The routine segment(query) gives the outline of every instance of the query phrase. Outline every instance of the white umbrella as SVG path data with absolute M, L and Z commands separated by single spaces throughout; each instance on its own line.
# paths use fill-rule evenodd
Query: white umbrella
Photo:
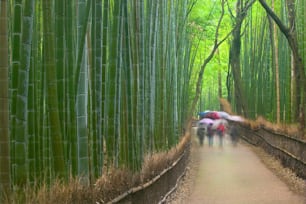
M 228 119 L 230 116 L 231 115 L 226 112 L 222 111 L 218 111 L 219 116 L 224 119 Z
M 241 116 L 233 115 L 232 115 L 227 119 L 229 120 L 237 122 L 243 122 L 244 120 Z

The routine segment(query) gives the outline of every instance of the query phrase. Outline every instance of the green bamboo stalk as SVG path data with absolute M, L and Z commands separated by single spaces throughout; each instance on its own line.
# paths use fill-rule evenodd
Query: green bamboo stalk
M 88 127 L 89 147 L 89 159 L 90 157 L 89 163 L 90 183 L 96 174 L 94 170 L 98 168 L 97 163 L 97 135 L 99 130 L 97 125 L 98 115 L 97 117 L 99 111 L 98 107 L 99 101 L 96 101 L 97 95 L 97 80 L 99 80 L 97 73 L 100 67 L 98 59 L 99 59 L 99 55 L 98 50 L 96 46 L 102 46 L 101 40 L 99 43 L 98 38 L 102 30 L 100 27 L 100 32 L 97 32 L 102 20 L 97 17 L 102 11 L 101 5 L 102 1 L 99 5 L 96 0 L 92 0 L 91 16 L 91 20 L 90 35 L 91 33 L 89 44 L 89 50 L 88 48 L 90 54 L 89 58 L 89 77 L 90 81 L 88 89 L 89 95 L 89 100 L 88 104 L 89 104 L 88 124 L 89 128 Z M 100 59 L 102 57 L 100 52 Z
M 16 182 L 20 184 L 25 184 L 27 181 L 29 173 L 29 167 L 28 154 L 32 152 L 27 152 L 28 140 L 28 130 L 33 131 L 31 126 L 28 126 L 28 99 L 29 76 L 31 53 L 32 36 L 33 26 L 34 4 L 34 0 L 26 0 L 23 12 L 22 25 L 22 43 L 21 50 L 22 48 L 20 64 L 21 62 L 21 66 L 18 72 L 18 76 L 19 80 L 18 84 L 17 97 L 16 106 L 17 104 L 16 113 L 16 130 L 15 143 L 16 141 L 15 150 L 15 155 L 16 161 L 15 166 L 16 178 Z
M 176 33 L 177 26 L 176 28 L 177 23 L 176 18 L 177 20 L 177 10 L 175 7 L 174 0 L 171 0 L 172 5 L 170 8 L 171 12 L 170 10 L 171 31 L 172 29 L 171 38 L 172 40 L 171 45 L 172 49 L 171 54 L 171 59 L 173 59 L 172 63 L 173 75 L 173 103 L 173 135 L 169 142 L 169 146 L 172 147 L 176 142 L 178 138 L 178 81 L 177 83 L 178 77 L 178 66 L 177 55 L 176 53 L 178 48 L 177 45 L 177 36 L 180 33 Z
M 163 56 L 161 56 L 162 59 L 161 66 L 163 69 L 161 74 L 162 76 L 162 85 L 161 83 L 162 89 L 162 104 L 161 108 L 162 116 L 162 136 L 164 139 L 164 143 L 167 143 L 167 138 L 169 128 L 168 127 L 170 121 L 167 120 L 168 115 L 166 110 L 168 109 L 167 104 L 168 99 L 167 90 L 167 84 L 168 82 L 167 77 L 167 73 L 166 69 L 167 65 L 167 48 L 168 42 L 167 44 L 168 36 L 168 16 L 167 18 L 168 12 L 167 14 L 168 9 L 168 5 L 167 1 L 162 1 L 162 7 L 161 5 L 162 11 L 162 26 L 161 30 L 162 36 L 162 48 L 161 52 Z
M 75 76 L 77 60 L 76 61 L 77 51 L 76 40 L 77 36 L 76 35 L 77 31 L 76 29 L 75 14 L 76 16 L 75 9 L 75 1 L 66 0 L 65 3 L 65 11 L 66 15 L 65 22 L 65 36 L 66 42 L 65 46 L 67 51 L 67 62 L 66 62 L 69 75 L 67 80 L 68 102 L 68 109 L 67 118 L 68 116 L 67 125 L 67 139 L 68 143 L 67 148 L 65 154 L 70 160 L 69 167 L 69 171 L 73 176 L 77 175 L 77 165 L 78 167 L 77 158 L 77 137 L 76 112 L 76 103 Z
M 113 122 L 114 132 L 113 136 L 114 140 L 113 161 L 113 166 L 117 168 L 120 168 L 119 164 L 123 163 L 120 159 L 121 146 L 122 140 L 122 128 L 125 126 L 121 123 L 123 119 L 123 117 L 121 111 L 122 110 L 121 105 L 122 104 L 123 104 L 122 90 L 123 82 L 122 78 L 123 60 L 123 29 L 122 25 L 123 25 L 122 21 L 123 9 L 122 11 L 123 1 L 119 1 L 121 2 L 118 2 L 118 12 L 116 17 L 113 18 L 118 18 L 118 31 L 117 35 L 114 36 L 117 41 L 118 41 L 116 49 L 117 56 L 113 59 L 116 67 L 115 72 L 114 81 L 115 83 L 113 87 L 114 87 L 114 100 L 113 104 L 114 108 L 114 118 Z
M 83 0 L 77 3 L 78 7 L 78 11 L 77 32 L 77 58 L 76 69 L 74 73 L 74 78 L 75 76 L 74 82 L 75 90 L 78 90 L 78 83 L 80 79 L 81 65 L 82 67 L 84 53 L 87 30 L 89 22 L 89 17 L 91 6 L 91 1 L 87 1 Z
M 77 147 L 78 169 L 77 171 L 79 176 L 83 176 L 87 177 L 89 173 L 89 157 L 88 152 L 89 145 L 87 129 L 87 113 L 88 95 L 87 79 L 88 81 L 87 72 L 87 62 L 88 56 L 86 48 L 86 37 L 87 29 L 89 22 L 89 15 L 91 7 L 91 1 L 87 1 L 78 1 L 77 8 L 78 6 L 78 20 L 77 22 L 78 26 L 77 39 L 78 47 L 77 51 L 78 56 L 77 60 L 76 73 L 75 85 L 77 89 L 76 93 L 76 97 L 77 135 Z
M 35 74 L 34 67 L 35 62 L 33 62 L 33 58 L 32 56 L 31 63 L 31 67 L 32 67 L 29 71 L 29 75 L 28 106 L 28 136 L 29 140 L 28 149 L 29 171 L 29 180 L 32 185 L 36 179 L 37 175 L 39 174 L 39 170 L 37 168 L 36 169 L 38 160 L 36 160 L 36 154 L 38 153 L 36 148 L 37 144 L 37 139 L 36 134 L 37 136 L 36 127 L 36 123 L 35 102 L 36 104 L 35 97 Z
M 103 18 L 102 27 L 102 67 L 101 76 L 102 80 L 101 85 L 101 123 L 98 125 L 102 125 L 101 134 L 100 136 L 99 134 L 99 143 L 98 150 L 100 157 L 99 161 L 101 170 L 99 173 L 103 174 L 102 173 L 102 168 L 104 165 L 105 158 L 104 153 L 105 149 L 104 148 L 105 141 L 105 137 L 107 133 L 107 119 L 106 121 L 107 115 L 107 100 L 106 102 L 107 94 L 106 88 L 107 78 L 107 74 L 108 60 L 107 55 L 108 35 L 110 26 L 109 25 L 109 0 L 104 0 L 103 7 L 103 12 L 102 10 L 103 15 L 102 20 Z
M 157 115 L 156 112 L 156 101 L 157 83 L 156 74 L 157 70 L 156 57 L 157 44 L 156 40 L 157 34 L 157 27 L 159 11 L 159 5 L 157 1 L 152 1 L 152 5 L 150 25 L 151 33 L 149 38 L 150 42 L 152 42 L 151 48 L 149 52 L 150 61 L 149 65 L 150 71 L 149 69 L 150 82 L 149 86 L 150 92 L 150 112 L 149 110 L 150 115 L 149 119 L 150 127 L 150 137 L 152 137 L 152 145 L 153 149 L 157 149 L 158 150 L 160 148 L 156 136 L 157 136 L 156 131 L 156 120 L 155 120 Z
M 55 175 L 61 178 L 65 178 L 67 174 L 65 170 L 65 166 L 63 150 L 63 145 L 59 114 L 58 105 L 57 79 L 56 70 L 54 39 L 55 35 L 52 24 L 52 0 L 47 0 L 42 3 L 43 9 L 43 19 L 44 23 L 43 27 L 44 35 L 44 39 L 43 43 L 44 47 L 44 59 L 46 69 L 47 81 L 47 90 L 48 96 L 47 101 L 50 120 L 50 133 L 52 146 Z
M 107 161 L 109 166 L 113 165 L 115 160 L 115 143 L 117 138 L 116 133 L 116 93 L 117 87 L 116 89 L 117 65 L 117 58 L 119 54 L 118 51 L 118 45 L 119 23 L 120 9 L 121 1 L 114 3 L 112 10 L 111 28 L 109 36 L 109 61 L 108 59 L 109 65 L 107 71 L 106 88 L 107 92 L 106 93 L 107 96 L 105 102 L 105 110 L 107 111 L 106 116 L 107 116 L 107 120 L 105 124 L 106 132 L 105 137 L 106 143 Z
M 153 42 L 154 26 L 153 28 L 154 22 L 154 13 L 156 2 L 157 1 L 148 1 L 149 4 L 147 17 L 148 25 L 146 37 L 147 43 L 148 53 L 146 56 L 147 69 L 145 73 L 145 82 L 148 82 L 145 86 L 145 92 L 146 96 L 144 96 L 148 98 L 148 103 L 146 109 L 147 114 L 146 117 L 145 121 L 147 122 L 148 128 L 147 132 L 148 136 L 147 140 L 150 153 L 151 152 L 153 152 L 155 144 L 154 143 L 155 128 L 154 127 L 155 117 L 154 113 L 155 91 L 155 77 L 154 62 L 152 59 L 153 51 L 154 47 Z
M 78 146 L 77 145 L 78 153 L 77 157 L 78 159 L 78 176 L 87 177 L 89 173 L 89 158 L 88 151 L 89 143 L 88 145 L 87 122 L 87 103 L 88 105 L 87 98 L 87 83 L 88 79 L 87 74 L 87 67 L 85 66 L 87 62 L 87 57 L 85 57 L 83 66 L 82 66 L 80 74 L 80 82 L 78 86 L 79 88 L 77 92 L 76 105 L 77 128 L 77 138 L 78 138 L 77 142 Z
M 136 79 L 137 77 L 136 94 L 137 92 L 136 105 L 137 112 L 136 115 L 136 131 L 137 138 L 139 141 L 139 157 L 138 164 L 140 165 L 142 162 L 144 158 L 144 143 L 145 145 L 144 136 L 145 132 L 144 127 L 144 114 L 145 116 L 144 105 L 145 101 L 144 100 L 144 81 L 143 77 L 144 69 L 144 58 L 145 54 L 144 45 L 145 38 L 144 31 L 145 22 L 144 13 L 144 2 L 143 0 L 139 0 L 135 2 L 135 18 L 136 20 L 135 24 L 136 28 L 135 27 L 136 33 L 135 38 L 135 45 L 137 50 L 136 57 L 138 61 L 135 63 L 137 67 L 137 74 Z
M 36 174 L 35 178 L 44 178 L 43 171 L 44 173 L 43 164 L 43 139 L 42 135 L 45 136 L 44 132 L 44 125 L 45 105 L 44 95 L 45 91 L 44 87 L 45 87 L 44 83 L 45 81 L 43 76 L 44 70 L 42 63 L 42 50 L 38 48 L 40 47 L 42 43 L 41 39 L 42 33 L 42 22 L 37 19 L 41 19 L 42 15 L 41 3 L 36 2 L 36 15 L 34 25 L 33 33 L 34 37 L 33 36 L 32 57 L 33 55 L 32 65 L 33 69 L 30 69 L 34 72 L 32 80 L 34 84 L 33 91 L 34 98 L 35 102 L 34 101 L 35 123 L 35 136 L 34 140 L 35 146 L 35 172 Z
M 101 174 L 102 168 L 101 158 L 102 134 L 102 92 L 103 94 L 102 85 L 103 81 L 102 80 L 102 68 L 103 64 L 102 55 L 102 42 L 103 38 L 102 27 L 103 23 L 102 14 L 102 2 L 94 0 L 92 4 L 92 45 L 93 49 L 92 54 L 93 59 L 92 61 L 93 63 L 91 79 L 92 81 L 92 119 L 93 117 L 92 124 L 93 131 L 92 138 L 92 160 L 93 174 L 95 178 Z
M 155 118 L 155 122 L 154 122 L 156 127 L 155 134 L 155 138 L 158 142 L 159 143 L 158 148 L 160 149 L 164 149 L 165 145 L 165 140 L 166 136 L 163 134 L 164 130 L 163 115 L 163 74 L 164 67 L 163 62 L 164 62 L 163 49 L 165 47 L 163 44 L 163 38 L 164 40 L 163 31 L 163 24 L 164 20 L 166 17 L 164 11 L 164 1 L 159 1 L 157 2 L 158 6 L 158 15 L 156 15 L 155 23 L 155 27 L 154 40 L 156 41 L 155 56 L 156 78 L 156 92 L 155 111 L 154 111 L 156 115 Z
M 65 10 L 65 1 L 54 1 L 55 24 L 55 43 L 56 41 L 55 47 L 57 75 L 58 81 L 57 79 L 58 85 L 57 83 L 58 89 L 58 100 L 63 102 L 59 104 L 59 112 L 60 116 L 61 132 L 63 133 L 64 147 L 64 152 L 68 151 L 67 150 L 67 110 L 66 112 L 67 106 L 67 98 L 66 94 L 68 75 L 67 70 L 65 65 L 67 59 L 65 49 L 65 15 L 66 17 Z M 67 156 L 65 153 L 65 160 L 67 160 Z
M 28 102 L 28 122 L 29 148 L 28 146 L 29 154 L 29 180 L 32 186 L 39 176 L 41 172 L 39 167 L 40 161 L 38 157 L 39 153 L 39 146 L 38 127 L 37 122 L 39 119 L 37 112 L 38 103 L 37 96 L 37 92 L 39 80 L 36 76 L 37 70 L 40 70 L 41 64 L 38 59 L 38 35 L 38 30 L 35 30 L 39 27 L 37 24 L 37 16 L 38 16 L 36 8 L 37 4 L 34 2 L 34 10 L 32 35 L 31 54 L 31 63 L 29 73 L 29 79 Z
M 7 14 L 8 5 L 6 0 L 2 0 L 0 3 L 0 88 L 1 86 L 0 93 L 0 136 L 1 134 L 0 141 L 0 164 L 1 162 L 0 169 L 0 192 L 9 191 L 11 182 L 10 177 L 11 179 L 10 168 L 10 150 L 9 127 L 9 62 L 9 57 L 8 53 L 9 49 L 8 42 L 8 12 Z
M 134 111 L 133 99 L 135 94 L 133 92 L 133 85 L 134 81 L 133 76 L 134 76 L 132 66 L 131 64 L 132 50 L 130 42 L 130 30 L 129 23 L 132 23 L 128 16 L 128 6 L 127 2 L 122 1 L 120 27 L 121 28 L 120 45 L 122 56 L 122 61 L 120 64 L 122 71 L 121 81 L 122 93 L 121 95 L 122 99 L 120 110 L 123 116 L 120 123 L 122 127 L 120 128 L 121 130 L 120 160 L 123 165 L 127 165 L 129 168 L 134 170 L 136 169 L 136 165 L 135 161 L 137 161 L 136 157 L 137 147 L 139 146 L 135 146 L 136 142 L 134 135 L 133 125 Z
M 15 162 L 16 162 L 15 155 L 15 145 L 16 123 L 16 117 L 17 101 L 18 79 L 18 72 L 20 68 L 21 62 L 20 64 L 21 46 L 21 40 L 22 18 L 22 1 L 20 0 L 16 0 L 13 4 L 13 17 L 12 34 L 11 38 L 12 38 L 12 69 L 10 74 L 11 76 L 10 84 L 11 106 L 10 122 L 11 131 L 11 135 L 10 139 L 12 144 L 10 150 L 11 154 L 11 158 L 12 172 L 14 172 Z M 13 173 L 12 178 L 13 184 L 16 181 L 15 174 L 14 175 Z

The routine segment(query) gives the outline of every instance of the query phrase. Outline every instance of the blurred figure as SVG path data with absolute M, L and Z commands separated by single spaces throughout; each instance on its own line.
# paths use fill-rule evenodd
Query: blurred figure
M 219 146 L 222 147 L 223 147 L 223 139 L 225 132 L 226 129 L 225 124 L 221 123 L 217 126 L 216 131 L 216 132 L 219 137 Z
M 239 134 L 238 129 L 236 124 L 232 124 L 230 128 L 229 134 L 232 142 L 233 146 L 237 146 L 237 144 L 239 140 Z
M 204 140 L 204 138 L 207 132 L 207 129 L 208 125 L 213 123 L 214 121 L 212 119 L 206 118 L 204 118 L 200 120 L 197 125 L 198 127 L 197 131 L 197 135 L 199 139 L 200 144 L 202 147 Z
M 210 147 L 213 146 L 213 137 L 214 133 L 211 122 L 207 127 L 207 129 L 206 133 L 208 138 L 208 142 Z
M 205 131 L 206 133 L 206 128 L 204 127 L 200 127 L 202 126 L 198 127 L 197 131 L 197 135 L 199 140 L 200 146 L 202 146 L 204 141 Z

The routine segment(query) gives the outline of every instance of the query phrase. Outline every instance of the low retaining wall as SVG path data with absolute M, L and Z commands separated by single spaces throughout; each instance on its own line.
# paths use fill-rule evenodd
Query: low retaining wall
M 249 126 L 240 125 L 240 134 L 243 139 L 249 143 L 262 148 L 267 152 L 277 158 L 282 162 L 283 166 L 287 167 L 294 171 L 300 178 L 306 179 L 306 142 L 289 136 L 281 133 L 274 132 L 270 130 L 264 128 L 260 128 L 253 131 Z
M 165 198 L 176 188 L 177 183 L 184 174 L 185 174 L 190 152 L 190 144 L 188 144 L 185 150 L 179 158 L 169 167 L 162 172 L 157 176 L 150 181 L 140 186 L 133 188 L 119 196 L 113 200 L 108 203 L 110 204 L 112 203 L 129 204 L 135 203 L 140 204 L 146 204 L 163 203 Z

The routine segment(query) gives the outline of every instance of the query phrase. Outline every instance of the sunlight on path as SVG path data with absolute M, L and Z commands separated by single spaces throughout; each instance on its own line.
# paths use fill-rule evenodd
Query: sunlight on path
M 209 148 L 206 140 L 205 139 L 204 146 L 199 149 L 200 157 L 200 165 L 194 188 L 190 198 L 189 203 L 196 204 L 257 204 L 304 204 L 303 198 L 291 192 L 287 186 L 268 169 L 264 165 L 254 153 L 249 149 L 247 147 L 240 144 L 236 147 L 232 146 L 229 140 L 225 139 L 223 148 L 220 148 L 217 137 L 215 137 L 214 146 Z

